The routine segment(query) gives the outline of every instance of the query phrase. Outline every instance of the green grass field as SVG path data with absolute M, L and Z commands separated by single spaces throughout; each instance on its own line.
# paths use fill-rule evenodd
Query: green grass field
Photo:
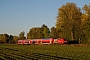
M 24 60 L 31 60 L 29 59 L 34 60 L 90 60 L 90 46 L 82 45 L 21 45 L 11 44 L 13 45 L 9 44 L 4 44 L 6 45 L 0 45 L 0 59 L 4 59 L 5 60 L 10 59 L 15 60 L 19 59 Z

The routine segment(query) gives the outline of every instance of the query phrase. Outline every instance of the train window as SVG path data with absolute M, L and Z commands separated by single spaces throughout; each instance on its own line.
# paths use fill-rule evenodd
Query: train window
M 27 41 L 25 41 L 25 43 L 30 43 Z
M 22 43 L 22 40 L 18 40 L 18 43 Z

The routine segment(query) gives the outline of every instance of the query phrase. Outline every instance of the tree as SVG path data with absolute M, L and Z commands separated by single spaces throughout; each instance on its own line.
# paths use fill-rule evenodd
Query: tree
M 27 32 L 27 38 L 30 39 L 35 39 L 36 37 L 35 29 L 36 30 L 35 28 L 31 28 L 29 32 L 28 34 Z
M 30 39 L 31 38 L 30 34 L 30 30 L 27 34 L 27 39 Z
M 11 34 L 9 37 L 9 43 L 12 43 L 13 39 L 13 36 Z
M 84 36 L 82 38 L 84 43 L 87 42 L 85 43 L 90 43 L 90 3 L 88 6 L 86 3 L 82 9 L 83 10 L 82 19 L 81 18 L 82 22 L 81 26 L 82 24 L 82 28 Z
M 19 38 L 18 36 L 13 36 L 12 44 L 13 43 L 17 43 L 17 42 Z
M 27 32 L 27 38 L 30 39 L 37 39 L 41 38 L 41 28 L 39 27 L 34 27 L 36 28 L 31 28 L 29 32 L 28 34 Z
M 54 26 L 53 28 L 52 26 L 50 34 L 51 38 L 58 38 L 58 35 L 57 30 Z
M 4 35 L 3 33 L 3 41 L 4 43 L 8 43 L 9 41 L 9 35 L 5 33 Z
M 24 31 L 20 33 L 19 36 L 20 41 L 21 40 L 26 39 L 25 35 L 24 37 L 25 33 Z
M 77 4 L 70 2 L 72 3 L 68 2 L 70 3 L 66 3 L 66 5 L 64 5 L 58 9 L 58 14 L 57 18 L 56 27 L 59 33 L 59 37 L 61 38 L 65 38 L 71 40 L 78 40 L 80 38 L 80 34 L 79 36 L 80 32 L 81 28 L 80 30 L 81 22 L 81 16 L 82 14 L 80 8 L 75 5 Z
M 3 34 L 0 34 L 0 43 L 1 43 L 5 42 L 3 40 Z
M 50 36 L 50 31 L 48 27 L 44 24 L 43 24 L 41 28 L 42 36 L 42 38 L 49 38 Z
M 40 27 L 36 27 L 36 34 L 38 39 L 42 38 L 41 33 L 41 28 Z
M 48 27 L 44 24 L 40 27 L 34 27 L 30 29 L 30 30 L 27 34 L 27 39 L 35 39 L 46 38 L 50 37 L 50 31 Z

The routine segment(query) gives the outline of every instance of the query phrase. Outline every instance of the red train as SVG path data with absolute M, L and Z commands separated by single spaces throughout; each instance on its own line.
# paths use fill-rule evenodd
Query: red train
M 67 40 L 63 39 L 64 38 L 59 39 L 49 38 L 45 39 L 32 39 L 22 40 L 18 40 L 18 44 L 31 44 L 29 45 L 34 44 L 63 44 L 67 43 Z

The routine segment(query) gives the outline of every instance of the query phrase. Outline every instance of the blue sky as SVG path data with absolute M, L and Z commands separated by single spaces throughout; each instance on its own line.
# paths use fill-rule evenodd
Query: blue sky
M 68 2 L 72 2 L 76 3 L 78 7 L 83 7 L 84 4 L 89 4 L 90 2 L 90 0 L 0 0 L 0 34 L 2 34 L 6 33 L 10 35 L 10 34 L 12 35 L 16 35 L 18 36 L 20 32 L 24 31 L 26 35 L 32 27 L 41 27 L 43 23 L 44 24 L 45 24 L 50 28 L 53 26 L 55 26 L 57 13 L 58 13 L 58 7 L 59 9 L 62 5 L 67 3 Z

